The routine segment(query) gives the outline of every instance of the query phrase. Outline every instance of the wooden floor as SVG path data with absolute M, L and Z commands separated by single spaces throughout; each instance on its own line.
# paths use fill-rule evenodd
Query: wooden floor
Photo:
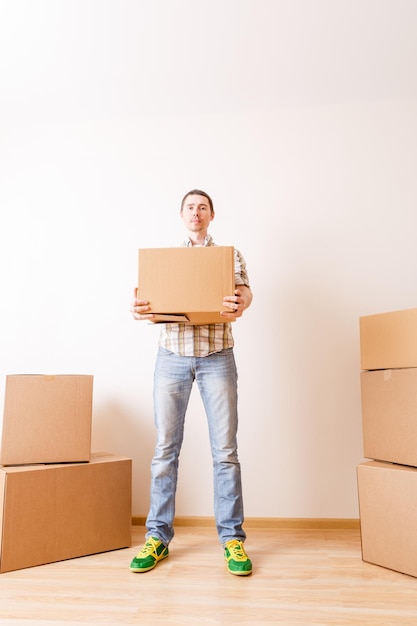
M 129 564 L 144 539 L 144 527 L 134 526 L 132 548 L 17 571 L 0 575 L 0 625 L 31 626 L 62 624 L 129 624 L 177 626 L 194 626 L 323 625 L 400 626 L 417 624 L 417 579 L 361 561 L 359 530 L 248 529 L 246 548 L 254 563 L 253 576 L 236 578 L 227 572 L 214 528 L 179 527 L 170 548 L 170 556 L 150 572 L 143 574 L 130 573 Z

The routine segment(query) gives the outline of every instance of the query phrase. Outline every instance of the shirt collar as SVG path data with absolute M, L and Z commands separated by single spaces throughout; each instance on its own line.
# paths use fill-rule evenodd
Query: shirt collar
M 207 234 L 206 238 L 205 236 L 204 246 L 212 246 L 213 244 L 213 239 L 210 234 Z M 187 237 L 184 242 L 184 245 L 187 247 L 192 247 L 193 243 L 192 245 L 191 239 Z

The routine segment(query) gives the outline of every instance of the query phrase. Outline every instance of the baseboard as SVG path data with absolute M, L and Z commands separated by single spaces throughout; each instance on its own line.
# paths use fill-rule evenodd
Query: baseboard
M 360 529 L 360 524 L 359 519 L 352 518 L 263 518 L 245 518 L 245 528 L 290 529 Z M 175 526 L 204 527 L 215 527 L 214 518 L 210 517 L 188 516 L 180 516 L 175 518 Z M 146 518 L 139 516 L 132 516 L 132 525 L 144 526 Z

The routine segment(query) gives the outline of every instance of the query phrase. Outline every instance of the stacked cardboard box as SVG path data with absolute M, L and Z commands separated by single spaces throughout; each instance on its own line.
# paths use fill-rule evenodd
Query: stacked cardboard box
M 360 464 L 357 469 L 361 528 L 362 556 L 365 561 L 389 568 L 410 575 L 417 576 L 417 458 L 417 309 L 398 311 L 360 317 L 361 375 L 361 394 L 364 456 L 373 460 Z
M 71 376 L 13 375 L 6 377 L 3 429 L 0 458 L 0 572 L 4 572 L 130 546 L 131 536 L 131 459 L 105 453 L 91 454 L 92 404 L 93 376 Z

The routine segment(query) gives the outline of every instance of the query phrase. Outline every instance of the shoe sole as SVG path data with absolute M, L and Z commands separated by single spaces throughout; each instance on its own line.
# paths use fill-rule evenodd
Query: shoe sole
M 169 556 L 169 553 L 158 558 L 152 566 L 145 568 L 134 568 L 130 567 L 130 571 L 134 573 L 144 573 L 150 571 L 156 567 L 159 562 L 165 559 Z
M 242 576 L 248 576 L 252 574 L 252 570 L 250 571 L 233 571 L 228 568 L 228 572 L 233 575 Z

